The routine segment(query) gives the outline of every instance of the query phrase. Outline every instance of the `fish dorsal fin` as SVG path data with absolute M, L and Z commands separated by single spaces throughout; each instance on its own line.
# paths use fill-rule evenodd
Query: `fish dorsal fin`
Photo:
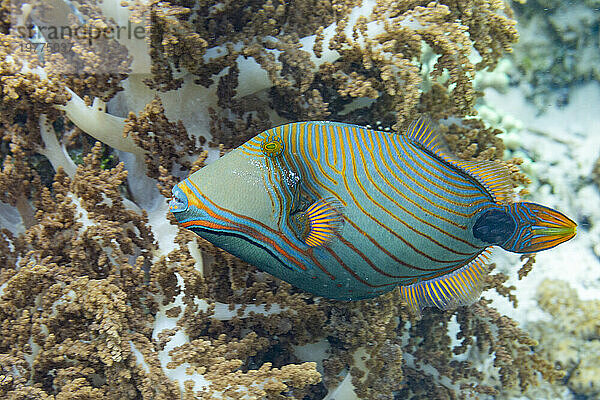
M 442 158 L 447 162 L 457 167 L 471 176 L 479 182 L 488 192 L 496 203 L 506 204 L 514 202 L 510 178 L 510 174 L 507 167 L 499 162 L 489 161 L 469 161 L 460 159 L 450 154 L 447 158 Z
M 445 142 L 443 140 L 435 131 L 431 121 L 427 118 L 421 117 L 411 123 L 405 135 L 407 137 L 420 145 L 430 152 L 440 157 L 444 154 L 448 154 L 450 153 Z
M 406 134 L 407 137 L 449 164 L 457 168 L 466 173 L 482 185 L 497 203 L 512 203 L 513 197 L 510 181 L 510 174 L 507 167 L 498 162 L 488 161 L 469 161 L 460 159 L 451 153 L 443 139 L 435 132 L 431 122 L 424 118 L 419 118 L 410 125 Z
M 488 259 L 491 250 L 488 248 L 467 264 L 452 272 L 436 278 L 400 287 L 401 295 L 416 315 L 420 316 L 420 312 L 424 307 L 435 306 L 444 310 L 453 308 L 462 305 L 467 305 L 471 304 L 477 300 L 483 290 L 485 278 L 488 271 L 485 263 Z

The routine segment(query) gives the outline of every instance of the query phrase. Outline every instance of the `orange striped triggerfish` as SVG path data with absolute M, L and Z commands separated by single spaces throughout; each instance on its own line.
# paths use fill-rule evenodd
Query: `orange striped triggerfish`
M 426 121 L 420 120 L 413 123 L 404 135 L 333 122 L 305 122 L 288 124 L 265 131 L 210 165 L 193 174 L 174 188 L 170 208 L 179 223 L 223 249 L 287 282 L 314 294 L 334 299 L 355 300 L 377 296 L 398 286 L 406 300 L 418 313 L 422 307 L 434 305 L 444 309 L 460 304 L 468 304 L 479 297 L 486 268 L 484 263 L 490 246 L 499 246 L 511 252 L 526 253 L 548 249 L 572 238 L 576 231 L 576 223 L 558 211 L 531 202 L 513 202 L 507 169 L 499 163 L 460 160 L 452 155 Z

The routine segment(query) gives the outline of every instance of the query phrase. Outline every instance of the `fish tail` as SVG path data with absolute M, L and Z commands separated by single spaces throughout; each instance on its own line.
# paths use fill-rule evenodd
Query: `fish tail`
M 572 220 L 563 214 L 551 208 L 539 204 L 527 202 L 519 202 L 506 206 L 506 212 L 513 217 L 516 223 L 514 232 L 508 240 L 500 245 L 506 250 L 518 253 L 527 253 L 536 252 L 552 248 L 572 238 L 576 235 L 576 230 L 577 224 Z

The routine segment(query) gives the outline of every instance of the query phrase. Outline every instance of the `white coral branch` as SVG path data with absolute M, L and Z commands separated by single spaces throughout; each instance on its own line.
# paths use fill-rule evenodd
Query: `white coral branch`
M 71 94 L 71 98 L 65 106 L 57 106 L 57 108 L 65 111 L 67 116 L 75 125 L 94 138 L 116 149 L 133 153 L 140 156 L 144 155 L 144 150 L 136 145 L 132 137 L 123 135 L 123 131 L 125 126 L 125 119 L 109 114 L 105 112 L 105 103 L 96 98 L 92 106 L 87 106 L 83 100 L 73 91 L 67 88 L 67 91 Z

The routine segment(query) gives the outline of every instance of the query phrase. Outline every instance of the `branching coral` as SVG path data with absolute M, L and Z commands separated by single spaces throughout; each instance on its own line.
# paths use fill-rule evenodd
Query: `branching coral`
M 599 3 L 594 0 L 587 0 L 568 3 L 552 0 L 530 0 L 523 4 L 514 4 L 515 9 L 521 23 L 523 35 L 522 40 L 518 45 L 519 51 L 515 52 L 514 60 L 523 80 L 531 84 L 530 98 L 539 108 L 546 107 L 550 103 L 564 105 L 567 100 L 569 89 L 584 82 L 594 81 L 600 79 L 600 57 L 596 50 L 600 44 L 600 38 L 591 32 L 597 32 L 600 27 L 600 19 L 595 11 Z
M 71 181 L 59 168 L 52 189 L 42 188 L 37 204 L 36 223 L 12 243 L 21 258 L 20 262 L 2 267 L 15 273 L 2 284 L 2 306 L 0 313 L 2 335 L 1 352 L 28 363 L 28 372 L 15 374 L 14 379 L 22 378 L 47 394 L 79 396 L 114 396 L 118 390 L 128 397 L 145 390 L 170 399 L 177 390 L 171 383 L 156 385 L 158 380 L 136 365 L 135 348 L 145 346 L 147 363 L 152 366 L 151 340 L 150 315 L 146 310 L 154 308 L 151 294 L 155 289 L 147 286 L 143 268 L 154 246 L 145 214 L 125 209 L 119 189 L 126 174 L 120 166 L 110 170 L 101 170 L 99 157 L 101 147 L 98 143 L 84 160 Z M 124 375 L 124 368 L 134 371 Z M 160 374 L 160 368 L 152 372 Z
M 57 1 L 3 2 L 0 11 L 1 147 L 0 202 L 0 395 L 9 398 L 217 398 L 392 399 L 395 395 L 443 399 L 498 393 L 515 384 L 523 388 L 535 382 L 535 370 L 550 380 L 557 374 L 530 349 L 535 343 L 508 318 L 498 314 L 486 301 L 450 312 L 428 312 L 420 322 L 409 316 L 396 291 L 370 301 L 343 303 L 313 297 L 246 264 L 179 227 L 167 211 L 165 198 L 174 183 L 262 130 L 289 120 L 330 118 L 347 122 L 402 126 L 420 112 L 437 119 L 472 115 L 476 96 L 472 81 L 479 68 L 491 68 L 517 38 L 509 8 L 496 1 L 341 1 L 167 2 Z M 143 27 L 147 40 L 100 38 L 88 46 L 79 38 L 64 38 L 69 51 L 40 55 L 25 45 L 51 38 L 17 34 L 9 15 L 30 26 L 87 26 L 102 30 L 116 25 Z M 456 124 L 440 128 L 454 151 L 468 158 L 500 160 L 504 148 L 495 131 L 474 120 L 455 120 Z M 514 301 L 504 275 L 492 275 L 488 285 Z M 515 185 L 524 182 L 513 162 Z M 460 330 L 457 344 L 448 329 Z M 469 57 L 474 51 L 481 55 L 478 64 Z M 493 358 L 495 366 L 479 361 Z
M 595 163 L 592 171 L 592 175 L 591 177 L 597 185 L 599 188 L 600 186 L 600 158 L 598 158 Z
M 152 34 L 153 68 L 153 82 L 172 82 L 175 75 L 178 86 L 183 84 L 182 71 L 188 71 L 201 85 L 208 86 L 215 81 L 208 76 L 235 65 L 241 71 L 239 96 L 272 87 L 270 96 L 278 113 L 285 117 L 292 115 L 303 117 L 331 115 L 335 119 L 352 119 L 365 124 L 377 120 L 401 124 L 414 115 L 423 93 L 418 90 L 420 85 L 427 85 L 419 71 L 419 61 L 423 46 L 430 46 L 435 54 L 427 81 L 439 82 L 447 92 L 448 99 L 447 115 L 472 115 L 476 95 L 471 84 L 477 69 L 494 66 L 497 60 L 518 39 L 513 21 L 501 13 L 510 11 L 500 1 L 477 1 L 424 3 L 422 2 L 364 1 L 360 8 L 357 1 L 335 2 L 308 1 L 294 7 L 283 2 L 268 2 L 248 5 L 237 2 L 221 3 L 217 6 L 205 3 L 192 7 L 164 10 L 164 3 L 152 2 L 146 6 L 134 2 L 129 6 L 140 16 L 145 16 L 148 29 L 156 27 Z M 475 66 L 468 58 L 473 49 L 481 55 L 481 61 Z M 254 113 L 246 107 L 238 118 L 250 118 Z M 336 109 L 331 103 L 353 103 L 350 107 Z M 311 13 L 301 13 L 302 8 L 312 8 Z M 185 51 L 190 46 L 201 54 Z M 366 97 L 375 101 L 358 100 Z M 237 133 L 228 129 L 228 135 Z
M 577 395 L 591 397 L 597 397 L 600 393 L 597 377 L 600 355 L 600 322 L 598 315 L 600 304 L 599 300 L 581 300 L 577 292 L 566 282 L 558 280 L 544 280 L 538 289 L 537 300 L 541 308 L 553 318 L 549 321 L 541 321 L 532 325 L 531 330 L 540 341 L 541 353 L 564 369 L 566 373 L 565 380 L 570 390 Z

